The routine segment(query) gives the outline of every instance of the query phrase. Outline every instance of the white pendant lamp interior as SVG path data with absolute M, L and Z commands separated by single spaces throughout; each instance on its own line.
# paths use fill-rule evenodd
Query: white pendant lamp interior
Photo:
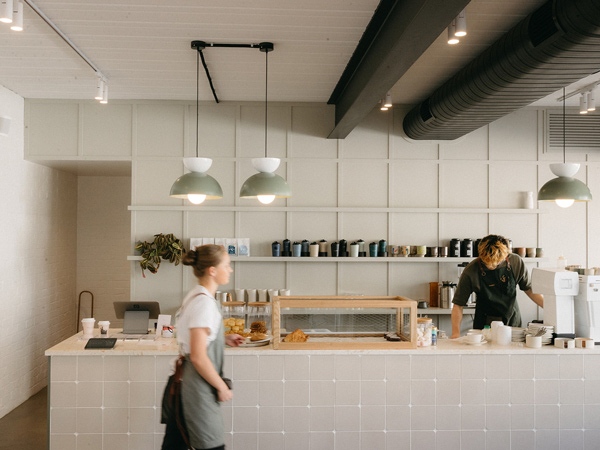
M 260 51 L 265 53 L 266 68 L 265 77 L 265 154 L 264 158 L 254 158 L 252 161 L 253 166 L 259 173 L 251 176 L 245 181 L 240 190 L 240 198 L 256 198 L 260 202 L 264 204 L 269 204 L 273 202 L 275 198 L 287 198 L 291 196 L 291 189 L 284 179 L 273 172 L 279 167 L 280 162 L 280 158 L 269 158 L 267 154 L 268 140 L 268 53 L 274 49 L 273 43 L 268 42 L 264 42 L 259 44 Z
M 558 177 L 549 181 L 543 185 L 538 194 L 538 201 L 554 201 L 559 206 L 565 208 L 569 207 L 576 201 L 592 201 L 592 194 L 586 184 L 572 177 L 579 171 L 580 164 L 574 163 L 566 163 L 566 111 L 565 104 L 566 100 L 565 89 L 563 89 L 563 163 L 550 164 L 550 170 Z
M 186 199 L 195 205 L 203 203 L 207 199 L 219 199 L 223 197 L 222 189 L 218 182 L 212 177 L 206 173 L 212 164 L 212 159 L 208 158 L 200 158 L 198 155 L 199 137 L 198 133 L 199 125 L 199 61 L 201 49 L 197 48 L 197 66 L 196 89 L 196 157 L 184 158 L 183 161 L 184 165 L 190 172 L 183 175 L 177 179 L 171 187 L 170 196 L 174 198 Z

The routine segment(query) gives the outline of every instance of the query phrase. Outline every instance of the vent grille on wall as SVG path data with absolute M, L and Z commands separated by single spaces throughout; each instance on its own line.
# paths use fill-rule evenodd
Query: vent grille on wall
M 565 119 L 565 137 L 566 147 L 575 148 L 595 148 L 600 149 L 600 115 L 582 115 L 578 113 L 571 114 L 567 113 Z M 548 143 L 549 147 L 563 148 L 563 117 L 562 112 L 556 111 L 549 111 L 548 116 Z

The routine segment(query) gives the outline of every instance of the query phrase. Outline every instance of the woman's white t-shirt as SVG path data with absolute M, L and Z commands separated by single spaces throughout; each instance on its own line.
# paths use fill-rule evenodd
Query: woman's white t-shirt
M 176 323 L 177 337 L 180 348 L 184 354 L 190 354 L 190 328 L 209 328 L 210 332 L 206 345 L 215 340 L 219 331 L 221 326 L 222 318 L 217 302 L 208 291 L 207 289 L 200 285 L 198 285 L 191 290 L 186 296 L 181 307 L 176 315 Z

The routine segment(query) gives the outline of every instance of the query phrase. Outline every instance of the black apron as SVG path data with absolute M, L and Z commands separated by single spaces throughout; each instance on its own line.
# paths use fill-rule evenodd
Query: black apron
M 501 321 L 506 325 L 514 327 L 521 327 L 521 318 L 517 300 L 516 281 L 509 262 L 508 258 L 506 258 L 506 265 L 490 271 L 482 262 L 478 257 L 480 284 L 480 290 L 477 294 L 476 308 L 473 329 L 483 329 L 485 325 L 489 325 L 493 321 Z

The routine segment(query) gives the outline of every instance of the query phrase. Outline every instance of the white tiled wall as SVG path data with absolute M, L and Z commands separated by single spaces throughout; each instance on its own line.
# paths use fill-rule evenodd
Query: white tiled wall
M 0 261 L 0 418 L 45 386 L 47 382 L 47 361 L 43 351 L 73 334 L 75 319 L 74 299 L 76 268 L 77 181 L 75 176 L 32 163 L 24 160 L 24 99 L 0 85 L 0 115 L 12 118 L 9 136 L 0 136 L 0 232 L 2 236 L 3 256 Z
M 600 355 L 434 354 L 288 355 L 230 355 L 226 357 L 226 374 L 234 379 L 234 400 L 222 408 L 226 429 L 226 447 L 233 450 L 372 450 L 415 449 L 466 450 L 597 449 L 600 423 Z M 51 434 L 52 450 L 81 450 L 91 442 L 96 450 L 160 450 L 164 428 L 160 423 L 160 403 L 165 382 L 173 356 L 115 356 L 81 357 L 52 357 Z

